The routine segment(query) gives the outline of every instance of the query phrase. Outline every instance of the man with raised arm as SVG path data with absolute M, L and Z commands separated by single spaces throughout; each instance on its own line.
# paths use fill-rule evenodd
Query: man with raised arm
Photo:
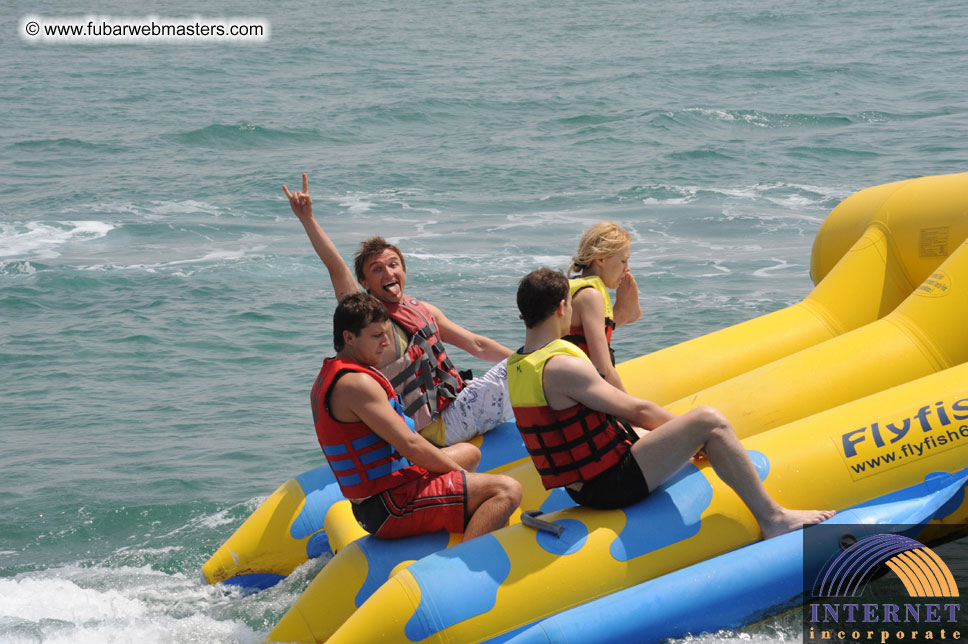
M 342 297 L 333 316 L 333 328 L 336 356 L 325 360 L 310 394 L 318 441 L 345 497 L 352 502 L 354 515 L 365 530 L 380 538 L 397 538 L 441 530 L 464 534 L 464 541 L 504 526 L 521 500 L 521 485 L 508 476 L 473 473 L 480 460 L 480 450 L 467 442 L 439 449 L 413 431 L 412 421 L 404 415 L 397 395 L 386 378 L 375 367 L 391 343 L 391 327 L 385 306 L 374 296 L 358 292 Z
M 545 268 L 534 271 L 521 279 L 516 300 L 526 327 L 525 345 L 508 359 L 508 386 L 516 421 L 546 490 L 563 486 L 576 503 L 593 508 L 615 509 L 640 501 L 674 474 L 701 449 L 719 477 L 737 492 L 757 520 L 765 539 L 830 518 L 835 512 L 790 510 L 781 506 L 768 494 L 728 420 L 718 411 L 709 407 L 696 408 L 678 417 L 652 402 L 631 396 L 604 380 L 586 355 L 573 344 L 561 339 L 568 331 L 573 316 L 569 282 L 562 273 Z M 645 430 L 628 428 L 621 418 Z
M 377 235 L 362 241 L 354 259 L 355 278 L 333 243 L 313 215 L 307 175 L 302 173 L 302 192 L 292 193 L 283 185 L 293 211 L 303 225 L 318 255 L 327 268 L 338 300 L 362 288 L 383 302 L 393 324 L 393 344 L 376 365 L 388 378 L 403 400 L 405 414 L 413 418 L 420 433 L 436 445 L 451 445 L 487 431 L 513 417 L 506 394 L 506 359 L 511 350 L 492 339 L 471 332 L 447 318 L 437 307 L 405 295 L 406 270 L 403 252 Z M 444 343 L 452 344 L 483 360 L 498 363 L 483 376 L 465 381 L 446 354 Z

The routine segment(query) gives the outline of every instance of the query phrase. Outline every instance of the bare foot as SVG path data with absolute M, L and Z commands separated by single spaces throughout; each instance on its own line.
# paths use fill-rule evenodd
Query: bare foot
M 800 528 L 822 522 L 832 517 L 837 512 L 832 510 L 825 511 L 807 510 L 793 510 L 782 508 L 781 512 L 772 520 L 764 522 L 760 525 L 764 540 L 781 535 Z

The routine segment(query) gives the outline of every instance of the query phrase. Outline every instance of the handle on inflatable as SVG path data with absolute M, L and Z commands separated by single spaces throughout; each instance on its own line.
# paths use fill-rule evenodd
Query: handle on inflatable
M 539 510 L 529 510 L 521 513 L 521 523 L 533 529 L 553 534 L 559 538 L 564 531 L 564 527 L 558 524 L 540 519 L 541 514 Z

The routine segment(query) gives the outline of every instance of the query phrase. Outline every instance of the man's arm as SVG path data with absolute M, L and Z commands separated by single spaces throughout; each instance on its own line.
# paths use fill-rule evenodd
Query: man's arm
M 378 435 L 414 464 L 434 473 L 442 473 L 464 469 L 444 452 L 433 445 L 420 435 L 410 430 L 388 401 L 384 389 L 370 376 L 360 373 L 350 373 L 343 376 L 337 383 L 331 397 L 333 411 L 342 419 L 348 416 L 354 416 L 363 422 Z
M 441 338 L 444 342 L 454 345 L 482 360 L 492 362 L 498 362 L 511 355 L 512 351 L 499 343 L 487 337 L 473 333 L 450 320 L 436 307 L 425 302 L 435 317 Z
M 612 364 L 605 329 L 605 307 L 599 292 L 595 289 L 587 288 L 578 293 L 573 299 L 574 311 L 581 322 L 588 349 L 588 355 L 596 369 L 604 376 L 605 380 L 618 389 L 625 390 L 618 372 Z
M 303 190 L 294 194 L 290 193 L 286 185 L 283 186 L 285 194 L 289 199 L 292 210 L 303 225 L 314 248 L 328 270 L 332 284 L 338 300 L 346 295 L 357 292 L 359 288 L 355 279 L 347 264 L 343 260 L 332 241 L 315 219 L 313 215 L 311 198 L 308 193 L 308 180 L 307 173 L 302 174 Z
M 614 387 L 600 377 L 595 368 L 589 361 L 572 356 L 559 356 L 549 358 L 544 371 L 544 391 L 549 404 L 555 409 L 564 409 L 576 403 L 580 403 L 591 409 L 615 416 L 629 421 L 637 426 L 651 430 L 675 418 L 673 414 L 660 406 L 650 401 L 634 397 Z

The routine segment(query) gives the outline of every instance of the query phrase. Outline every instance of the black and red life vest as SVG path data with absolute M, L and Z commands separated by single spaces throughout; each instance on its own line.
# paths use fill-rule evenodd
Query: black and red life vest
M 608 415 L 578 404 L 564 410 L 556 410 L 548 406 L 543 387 L 543 373 L 546 362 L 554 356 L 565 355 L 588 359 L 585 353 L 566 340 L 556 340 L 529 354 L 514 353 L 508 360 L 508 384 L 511 404 L 526 447 L 547 490 L 572 483 L 589 481 L 618 463 L 632 445 L 631 435 L 619 421 Z
M 612 364 L 615 365 L 615 359 L 614 352 L 611 347 L 611 340 L 613 332 L 616 327 L 611 299 L 607 289 L 599 276 L 593 276 L 573 278 L 569 280 L 570 291 L 573 298 L 582 290 L 589 288 L 597 290 L 603 299 L 605 314 L 605 334 Z M 563 339 L 575 344 L 588 355 L 588 348 L 584 328 L 579 324 L 570 327 L 568 334 Z
M 399 304 L 384 303 L 391 319 L 410 336 L 409 344 L 401 357 L 380 369 L 389 379 L 394 389 L 402 397 L 404 413 L 413 418 L 417 429 L 421 429 L 438 417 L 464 387 L 465 383 L 447 355 L 434 316 L 426 305 L 414 298 L 405 296 Z
M 338 421 L 331 414 L 329 402 L 331 391 L 340 377 L 351 372 L 364 373 L 371 376 L 384 388 L 391 403 L 396 402 L 396 394 L 388 380 L 377 370 L 346 359 L 335 357 L 325 359 L 311 392 L 311 401 L 316 432 L 319 443 L 345 497 L 351 499 L 366 498 L 419 477 L 422 472 L 410 464 L 388 443 L 361 421 L 348 423 Z M 402 417 L 399 406 L 395 405 Z

